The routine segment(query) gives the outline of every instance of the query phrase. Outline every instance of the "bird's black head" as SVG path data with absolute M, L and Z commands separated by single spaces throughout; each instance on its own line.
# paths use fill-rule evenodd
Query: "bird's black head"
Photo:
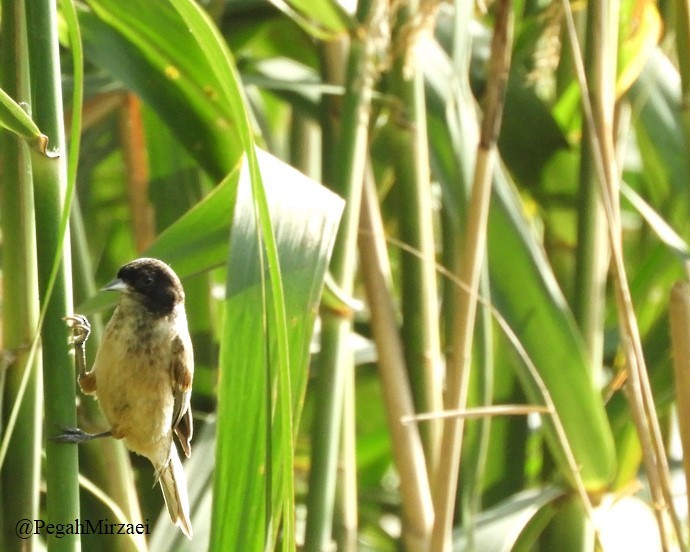
M 176 305 L 184 301 L 184 292 L 179 279 L 173 270 L 160 260 L 151 258 L 140 258 L 129 263 L 120 268 L 117 275 L 117 279 L 107 285 L 104 289 L 109 290 L 118 290 L 134 295 L 146 308 L 152 314 L 156 316 L 164 316 L 170 314 Z

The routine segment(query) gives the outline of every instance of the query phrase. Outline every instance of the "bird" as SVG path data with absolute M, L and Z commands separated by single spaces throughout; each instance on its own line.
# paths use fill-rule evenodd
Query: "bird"
M 194 369 L 193 352 L 186 316 L 184 291 L 178 276 L 164 261 L 153 258 L 139 258 L 121 266 L 115 279 L 101 289 L 121 293 L 119 303 L 106 327 L 91 371 L 87 372 L 84 345 L 90 333 L 89 321 L 82 315 L 71 315 L 64 318 L 73 332 L 72 341 L 77 352 L 78 382 L 83 392 L 97 398 L 111 429 L 92 435 L 77 428 L 66 428 L 52 440 L 64 443 L 79 443 L 98 438 L 111 436 L 122 441 L 129 450 L 148 459 L 154 467 L 156 480 L 160 485 L 171 520 L 191 540 L 192 534 L 186 479 L 173 436 L 176 435 L 186 457 L 190 457 L 193 423 L 190 402 Z

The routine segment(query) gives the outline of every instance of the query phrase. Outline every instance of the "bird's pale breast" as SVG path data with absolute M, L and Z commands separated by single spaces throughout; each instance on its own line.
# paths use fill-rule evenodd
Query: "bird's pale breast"
M 114 436 L 122 438 L 129 449 L 148 458 L 159 465 L 166 461 L 172 437 L 173 394 L 170 372 L 171 346 L 174 335 L 174 320 L 170 317 L 153 318 L 125 304 L 121 304 L 112 317 L 107 327 L 94 364 L 97 392 L 102 409 L 112 426 Z

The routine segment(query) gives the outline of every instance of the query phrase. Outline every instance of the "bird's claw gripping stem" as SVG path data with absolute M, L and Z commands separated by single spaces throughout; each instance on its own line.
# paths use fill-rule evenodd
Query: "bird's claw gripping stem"
M 80 377 L 86 374 L 86 361 L 85 344 L 91 332 L 91 328 L 87 318 L 82 315 L 76 314 L 69 316 L 63 317 L 63 319 L 72 331 L 71 343 L 75 349 L 77 365 Z
M 112 436 L 112 430 L 107 431 L 95 434 L 88 433 L 78 428 L 62 427 L 62 433 L 49 438 L 54 442 L 64 443 L 78 444 L 96 439 Z

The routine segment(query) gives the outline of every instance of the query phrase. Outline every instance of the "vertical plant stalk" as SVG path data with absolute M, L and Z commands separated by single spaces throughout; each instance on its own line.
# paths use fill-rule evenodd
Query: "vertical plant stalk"
M 675 25 L 676 52 L 678 57 L 678 68 L 681 80 L 681 96 L 680 100 L 681 120 L 685 140 L 686 154 L 685 158 L 689 172 L 690 170 L 690 0 L 676 0 L 673 4 L 675 9 L 675 15 L 674 19 Z
M 685 473 L 688 505 L 690 512 L 690 285 L 686 282 L 677 282 L 671 290 L 669 307 L 672 353 L 674 372 L 676 405 L 679 430 L 683 452 L 683 468 Z
M 348 464 L 344 459 L 351 458 L 357 453 L 353 450 L 349 450 L 356 442 L 356 436 L 346 434 L 355 430 L 355 420 L 346 418 L 356 415 L 351 395 L 354 384 L 354 370 L 350 370 L 345 378 L 341 428 L 339 477 L 337 478 L 333 525 L 334 529 L 334 536 L 338 549 L 348 550 L 352 534 L 356 538 L 358 513 L 357 509 L 356 464 Z M 339 162 L 338 157 L 341 131 L 342 97 L 338 95 L 323 95 L 321 101 L 321 181 L 327 183 L 339 182 Z M 338 40 L 324 42 L 320 48 L 322 79 L 324 83 L 345 87 L 347 66 L 347 50 L 350 43 L 349 37 Z
M 15 401 L 21 401 L 5 461 L 0 461 L 0 481 L 2 512 L 0 523 L 4 528 L 0 548 L 8 551 L 24 549 L 24 542 L 15 536 L 14 524 L 21 519 L 35 519 L 38 515 L 40 491 L 42 386 L 40 369 L 41 353 L 29 358 L 28 346 L 38 328 L 39 310 L 33 187 L 29 146 L 21 139 L 4 131 L 0 137 L 0 220 L 2 224 L 2 344 L 6 357 L 2 361 L 0 380 L 1 434 L 5 437 L 10 410 L 16 407 Z M 25 8 L 23 1 L 2 1 L 2 17 L 0 31 L 0 72 L 2 89 L 23 105 L 29 105 L 30 97 Z M 22 381 L 26 377 L 26 383 L 22 393 Z
M 606 216 L 608 237 L 611 254 L 611 268 L 620 327 L 621 341 L 626 358 L 628 378 L 626 395 L 630 404 L 632 416 L 642 448 L 645 471 L 648 478 L 661 538 L 664 549 L 669 549 L 669 537 L 666 526 L 665 514 L 669 515 L 676 538 L 682 547 L 686 546 L 682 528 L 673 502 L 666 454 L 647 371 L 639 332 L 624 264 L 621 239 L 620 208 L 618 198 L 618 170 L 611 128 L 598 127 L 595 116 L 602 113 L 602 107 L 591 105 L 583 62 L 579 53 L 578 42 L 569 3 L 563 0 L 568 35 L 573 55 L 577 78 L 583 101 L 584 118 L 588 120 L 588 126 L 593 147 L 592 151 L 602 202 Z M 601 135 L 596 131 L 600 128 L 605 130 Z M 602 102 L 602 97 L 595 97 L 595 101 Z
M 317 153 L 318 142 L 317 125 L 306 116 L 294 110 L 291 115 L 291 119 L 289 139 L 290 165 L 296 168 L 306 175 L 316 180 L 320 179 L 319 168 L 317 164 L 319 160 Z
M 599 380 L 602 369 L 603 347 L 603 329 L 606 279 L 608 271 L 608 243 L 606 235 L 606 220 L 598 190 L 596 170 L 593 163 L 592 144 L 585 119 L 582 139 L 579 180 L 578 231 L 576 257 L 575 291 L 572 303 L 573 312 L 585 341 L 594 381 Z M 612 128 L 615 99 L 616 68 L 610 66 L 616 59 L 615 51 L 617 42 L 618 2 L 609 2 L 592 1 L 587 4 L 587 36 L 585 48 L 585 63 L 589 80 L 590 103 L 600 105 L 603 110 L 597 117 L 599 135 L 606 128 Z M 600 97 L 604 101 L 596 102 L 595 97 Z
M 599 192 L 598 179 L 592 151 L 591 131 L 587 127 L 591 121 L 584 119 L 581 143 L 577 219 L 577 239 L 575 285 L 571 304 L 576 321 L 584 339 L 590 373 L 593 381 L 601 381 L 603 368 L 604 318 L 609 257 L 605 214 Z M 590 102 L 596 111 L 594 131 L 599 135 L 612 130 L 615 105 L 616 57 L 619 3 L 615 0 L 608 2 L 592 0 L 587 4 L 586 36 L 584 60 L 589 81 Z M 562 538 L 564 528 L 568 528 L 572 550 L 582 550 L 585 542 L 593 544 L 591 525 L 585 516 L 586 511 L 571 501 L 567 506 L 558 510 L 543 539 L 546 547 Z
M 356 249 L 360 206 L 368 140 L 368 128 L 372 91 L 376 76 L 376 56 L 383 38 L 380 33 L 385 29 L 387 2 L 380 0 L 361 1 L 358 6 L 358 19 L 364 23 L 360 36 L 352 39 L 348 65 L 346 95 L 344 99 L 337 163 L 338 170 L 331 183 L 335 191 L 347 200 L 331 263 L 331 270 L 334 280 L 345 294 L 352 294 L 356 267 Z M 337 313 L 325 313 L 322 317 L 322 346 L 320 356 L 320 369 L 316 385 L 316 409 L 318 413 L 314 424 L 312 442 L 312 457 L 309 481 L 308 512 L 305 541 L 305 549 L 310 552 L 319 552 L 329 547 L 333 517 L 335 488 L 345 380 L 354 367 L 352 353 L 347 342 L 352 326 L 350 319 Z
M 71 274 L 71 261 L 68 236 L 61 244 L 61 230 L 67 186 L 67 155 L 63 125 L 62 98 L 56 4 L 50 0 L 33 0 L 27 4 L 27 20 L 31 22 L 28 39 L 33 92 L 32 105 L 34 120 L 49 138 L 49 146 L 57 157 L 33 156 L 34 186 L 36 201 L 39 285 L 42 302 L 47 303 L 45 320 L 42 330 L 43 355 L 51 360 L 44 365 L 45 412 L 46 427 L 49 434 L 60 426 L 74 426 L 76 422 L 75 407 L 75 381 L 73 363 L 67 343 L 68 331 L 61 317 L 72 311 Z M 79 495 L 77 447 L 60 445 L 47 440 L 46 456 L 47 523 L 62 523 L 79 518 Z M 48 550 L 77 550 L 79 546 L 79 535 L 66 535 L 60 539 L 49 539 Z M 51 294 L 49 288 L 54 264 L 62 258 Z
M 380 246 L 383 241 L 383 230 L 373 181 L 368 178 L 363 195 L 359 242 L 362 276 L 371 313 L 371 321 L 378 354 L 378 369 L 392 443 L 394 460 L 400 479 L 405 550 L 411 552 L 428 550 L 429 539 L 433 521 L 433 508 L 424 451 L 417 424 L 403 424 L 402 420 L 415 415 L 411 391 L 405 364 L 404 351 L 396 320 L 394 303 L 386 281 L 383 254 L 386 248 Z
M 454 271 L 462 245 L 460 240 L 464 235 L 463 227 L 467 219 L 467 205 L 473 174 L 479 131 L 476 105 L 469 80 L 472 51 L 472 25 L 474 3 L 456 0 L 452 56 L 455 69 L 453 81 L 453 101 L 446 106 L 448 119 L 452 121 L 449 128 L 457 128 L 458 135 L 453 136 L 458 169 L 456 210 L 459 216 L 446 207 L 442 211 L 443 253 L 443 265 Z M 476 516 L 481 512 L 492 418 L 486 417 L 477 420 L 467 430 L 464 446 L 465 454 L 462 473 L 463 483 L 458 496 L 459 515 L 470 544 L 474 541 L 476 529 Z M 490 311 L 486 305 L 480 304 L 478 308 L 475 335 L 475 345 L 474 364 L 469 382 L 468 405 L 490 405 L 493 394 L 494 383 L 493 348 L 493 335 Z M 455 287 L 448 282 L 443 283 L 443 324 L 445 329 L 446 345 L 449 349 L 452 341 L 456 294 Z M 490 297 L 488 259 L 485 260 L 480 279 L 480 290 L 483 297 Z
M 356 422 L 356 402 L 354 369 L 345 379 L 342 418 L 341 439 L 336 492 L 334 529 L 334 539 L 339 552 L 357 552 L 358 506 L 357 501 Z
M 398 11 L 393 46 L 396 57 L 392 72 L 392 91 L 401 101 L 400 125 L 395 130 L 395 147 L 396 178 L 400 204 L 399 221 L 401 240 L 422 254 L 418 256 L 403 251 L 401 257 L 402 333 L 407 369 L 409 373 L 416 411 L 431 412 L 443 409 L 441 353 L 439 326 L 438 284 L 436 280 L 432 198 L 428 148 L 424 85 L 424 76 L 418 65 L 416 46 L 424 27 L 421 21 L 433 20 L 433 11 L 419 16 L 424 3 L 409 2 L 402 4 Z M 437 419 L 422 426 L 421 431 L 430 474 L 434 473 L 438 457 L 442 425 Z
M 339 460 L 334 512 L 334 537 L 338 549 L 346 552 L 356 546 L 358 519 L 356 459 L 356 428 L 355 379 L 354 370 L 350 370 L 346 375 L 344 380 Z M 338 158 L 341 128 L 342 97 L 332 95 L 326 95 L 322 98 L 321 139 L 321 179 L 328 184 L 339 181 L 339 162 Z M 320 49 L 322 60 L 322 79 L 326 83 L 345 87 L 347 58 L 346 51 L 349 42 L 348 38 L 325 42 Z
M 450 361 L 447 367 L 447 389 L 446 410 L 464 410 L 467 404 L 470 363 L 480 275 L 486 247 L 486 232 L 497 137 L 499 133 L 510 62 L 513 24 L 512 4 L 511 0 L 503 0 L 497 4 L 485 102 L 484 115 L 477 154 L 474 180 L 471 193 L 465 243 L 456 272 L 461 282 L 468 286 L 457 287 L 456 312 Z M 451 533 L 461 454 L 464 425 L 464 418 L 447 419 L 444 424 L 439 467 L 432 490 L 434 509 L 436 517 L 431 539 L 431 550 L 435 552 L 448 552 L 451 546 Z
M 474 542 L 477 525 L 477 516 L 481 513 L 492 420 L 491 415 L 477 419 L 474 426 L 469 426 L 465 434 L 463 469 L 461 473 L 463 481 L 462 488 L 458 489 L 459 494 L 457 502 L 464 531 L 468 536 L 468 542 Z M 468 404 L 472 407 L 490 407 L 493 398 L 494 384 L 493 328 L 490 311 L 486 302 L 480 300 L 476 317 L 475 328 L 472 372 L 468 381 Z M 491 291 L 488 259 L 485 257 L 481 271 L 479 286 L 480 297 L 490 301 Z

